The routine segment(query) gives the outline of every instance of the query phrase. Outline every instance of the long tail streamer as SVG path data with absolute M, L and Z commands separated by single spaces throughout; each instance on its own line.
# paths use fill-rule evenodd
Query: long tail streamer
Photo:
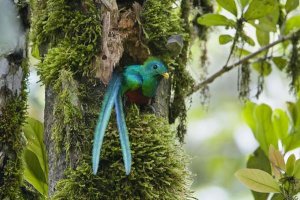
M 115 109 L 119 134 L 122 151 L 124 164 L 125 168 L 126 175 L 128 175 L 130 173 L 131 169 L 131 159 L 130 144 L 128 135 L 128 131 L 126 125 L 125 116 L 124 116 L 122 100 L 121 93 L 119 92 L 116 99 L 115 100 Z
M 95 174 L 97 173 L 100 160 L 101 147 L 102 147 L 103 140 L 106 128 L 108 124 L 112 109 L 121 86 L 121 77 L 117 75 L 114 75 L 111 80 L 108 86 L 108 88 L 104 96 L 104 98 L 96 127 L 94 137 L 94 142 L 93 146 L 92 159 L 93 173 Z

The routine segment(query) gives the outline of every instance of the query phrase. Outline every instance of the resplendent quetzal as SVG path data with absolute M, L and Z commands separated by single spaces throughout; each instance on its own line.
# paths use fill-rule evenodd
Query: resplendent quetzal
M 160 81 L 163 77 L 167 79 L 169 75 L 167 71 L 167 67 L 158 59 L 154 58 L 150 58 L 142 65 L 131 65 L 127 67 L 122 74 L 118 74 L 114 73 L 108 85 L 108 87 L 104 97 L 94 136 L 93 153 L 92 159 L 93 169 L 93 173 L 96 174 L 99 166 L 101 149 L 105 132 L 114 104 L 115 109 L 120 140 L 125 168 L 126 176 L 131 172 L 131 157 L 130 146 L 123 108 L 122 96 L 126 95 L 128 100 L 132 103 L 141 104 L 148 104 L 150 99 L 154 97 Z

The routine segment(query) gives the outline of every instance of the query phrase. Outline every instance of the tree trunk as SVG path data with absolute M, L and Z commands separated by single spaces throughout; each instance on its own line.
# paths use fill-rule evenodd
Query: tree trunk
M 1 11 L 0 18 L 5 21 L 0 22 L 1 36 L 6 43 L 2 43 L 3 45 L 0 49 L 0 123 L 0 199 L 29 199 L 33 198 L 32 196 L 25 186 L 23 180 L 23 171 L 22 154 L 25 143 L 23 139 L 21 128 L 25 121 L 27 93 L 26 90 L 26 82 L 28 75 L 27 53 L 26 34 L 29 28 L 28 11 L 28 5 L 20 1 L 16 6 L 13 1 L 5 0 L 0 2 Z M 21 24 L 19 19 L 21 19 Z M 7 24 L 5 28 L 5 23 Z
M 183 91 L 192 83 L 185 70 L 188 44 L 188 30 L 184 28 L 183 22 L 180 18 L 189 14 L 177 12 L 174 8 L 175 0 L 151 0 L 134 2 L 130 1 L 58 0 L 45 0 L 33 2 L 33 42 L 40 50 L 42 58 L 38 68 L 42 81 L 46 86 L 45 127 L 45 139 L 49 160 L 49 195 L 54 199 L 186 199 L 190 196 L 189 185 L 190 176 L 186 168 L 186 158 L 176 136 L 168 122 L 169 110 L 171 100 L 171 89 L 175 90 L 175 97 L 176 101 L 170 109 L 177 108 L 172 112 L 174 116 L 181 112 L 185 112 L 184 97 Z M 96 176 L 92 174 L 91 165 L 91 157 L 94 129 L 106 87 L 102 82 L 107 83 L 113 70 L 120 72 L 126 65 L 143 63 L 149 55 L 161 58 L 171 68 L 176 68 L 171 82 L 161 82 L 154 105 L 155 113 L 140 108 L 134 105 L 126 105 L 125 110 L 133 160 L 132 172 L 129 176 L 125 175 L 117 129 L 113 113 L 105 137 L 101 157 L 100 169 Z M 167 40 L 173 35 L 178 35 L 185 40 L 182 53 L 171 51 L 167 48 Z M 187 0 L 183 0 L 184 6 L 189 5 Z M 188 12 L 185 8 L 181 12 Z

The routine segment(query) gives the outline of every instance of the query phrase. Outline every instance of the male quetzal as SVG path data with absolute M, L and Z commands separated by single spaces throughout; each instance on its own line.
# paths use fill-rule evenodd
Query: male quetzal
M 101 148 L 106 128 L 114 105 L 115 109 L 120 140 L 125 168 L 126 176 L 131 172 L 131 155 L 128 134 L 124 114 L 122 100 L 122 96 L 125 94 L 131 103 L 142 104 L 148 104 L 150 99 L 155 96 L 156 90 L 162 77 L 167 79 L 169 75 L 167 71 L 167 67 L 158 59 L 154 58 L 150 58 L 142 65 L 131 65 L 126 68 L 122 74 L 113 74 L 112 78 L 109 83 L 105 94 L 94 135 L 93 154 L 92 159 L 93 169 L 93 173 L 96 174 L 99 166 Z

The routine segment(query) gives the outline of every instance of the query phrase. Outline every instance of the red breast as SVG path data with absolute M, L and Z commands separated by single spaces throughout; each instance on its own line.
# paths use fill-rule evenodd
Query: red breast
M 141 105 L 147 105 L 149 104 L 151 99 L 141 94 L 143 93 L 139 90 L 132 90 L 134 91 L 130 91 L 126 92 L 126 94 L 127 98 L 130 103 L 133 103 Z

